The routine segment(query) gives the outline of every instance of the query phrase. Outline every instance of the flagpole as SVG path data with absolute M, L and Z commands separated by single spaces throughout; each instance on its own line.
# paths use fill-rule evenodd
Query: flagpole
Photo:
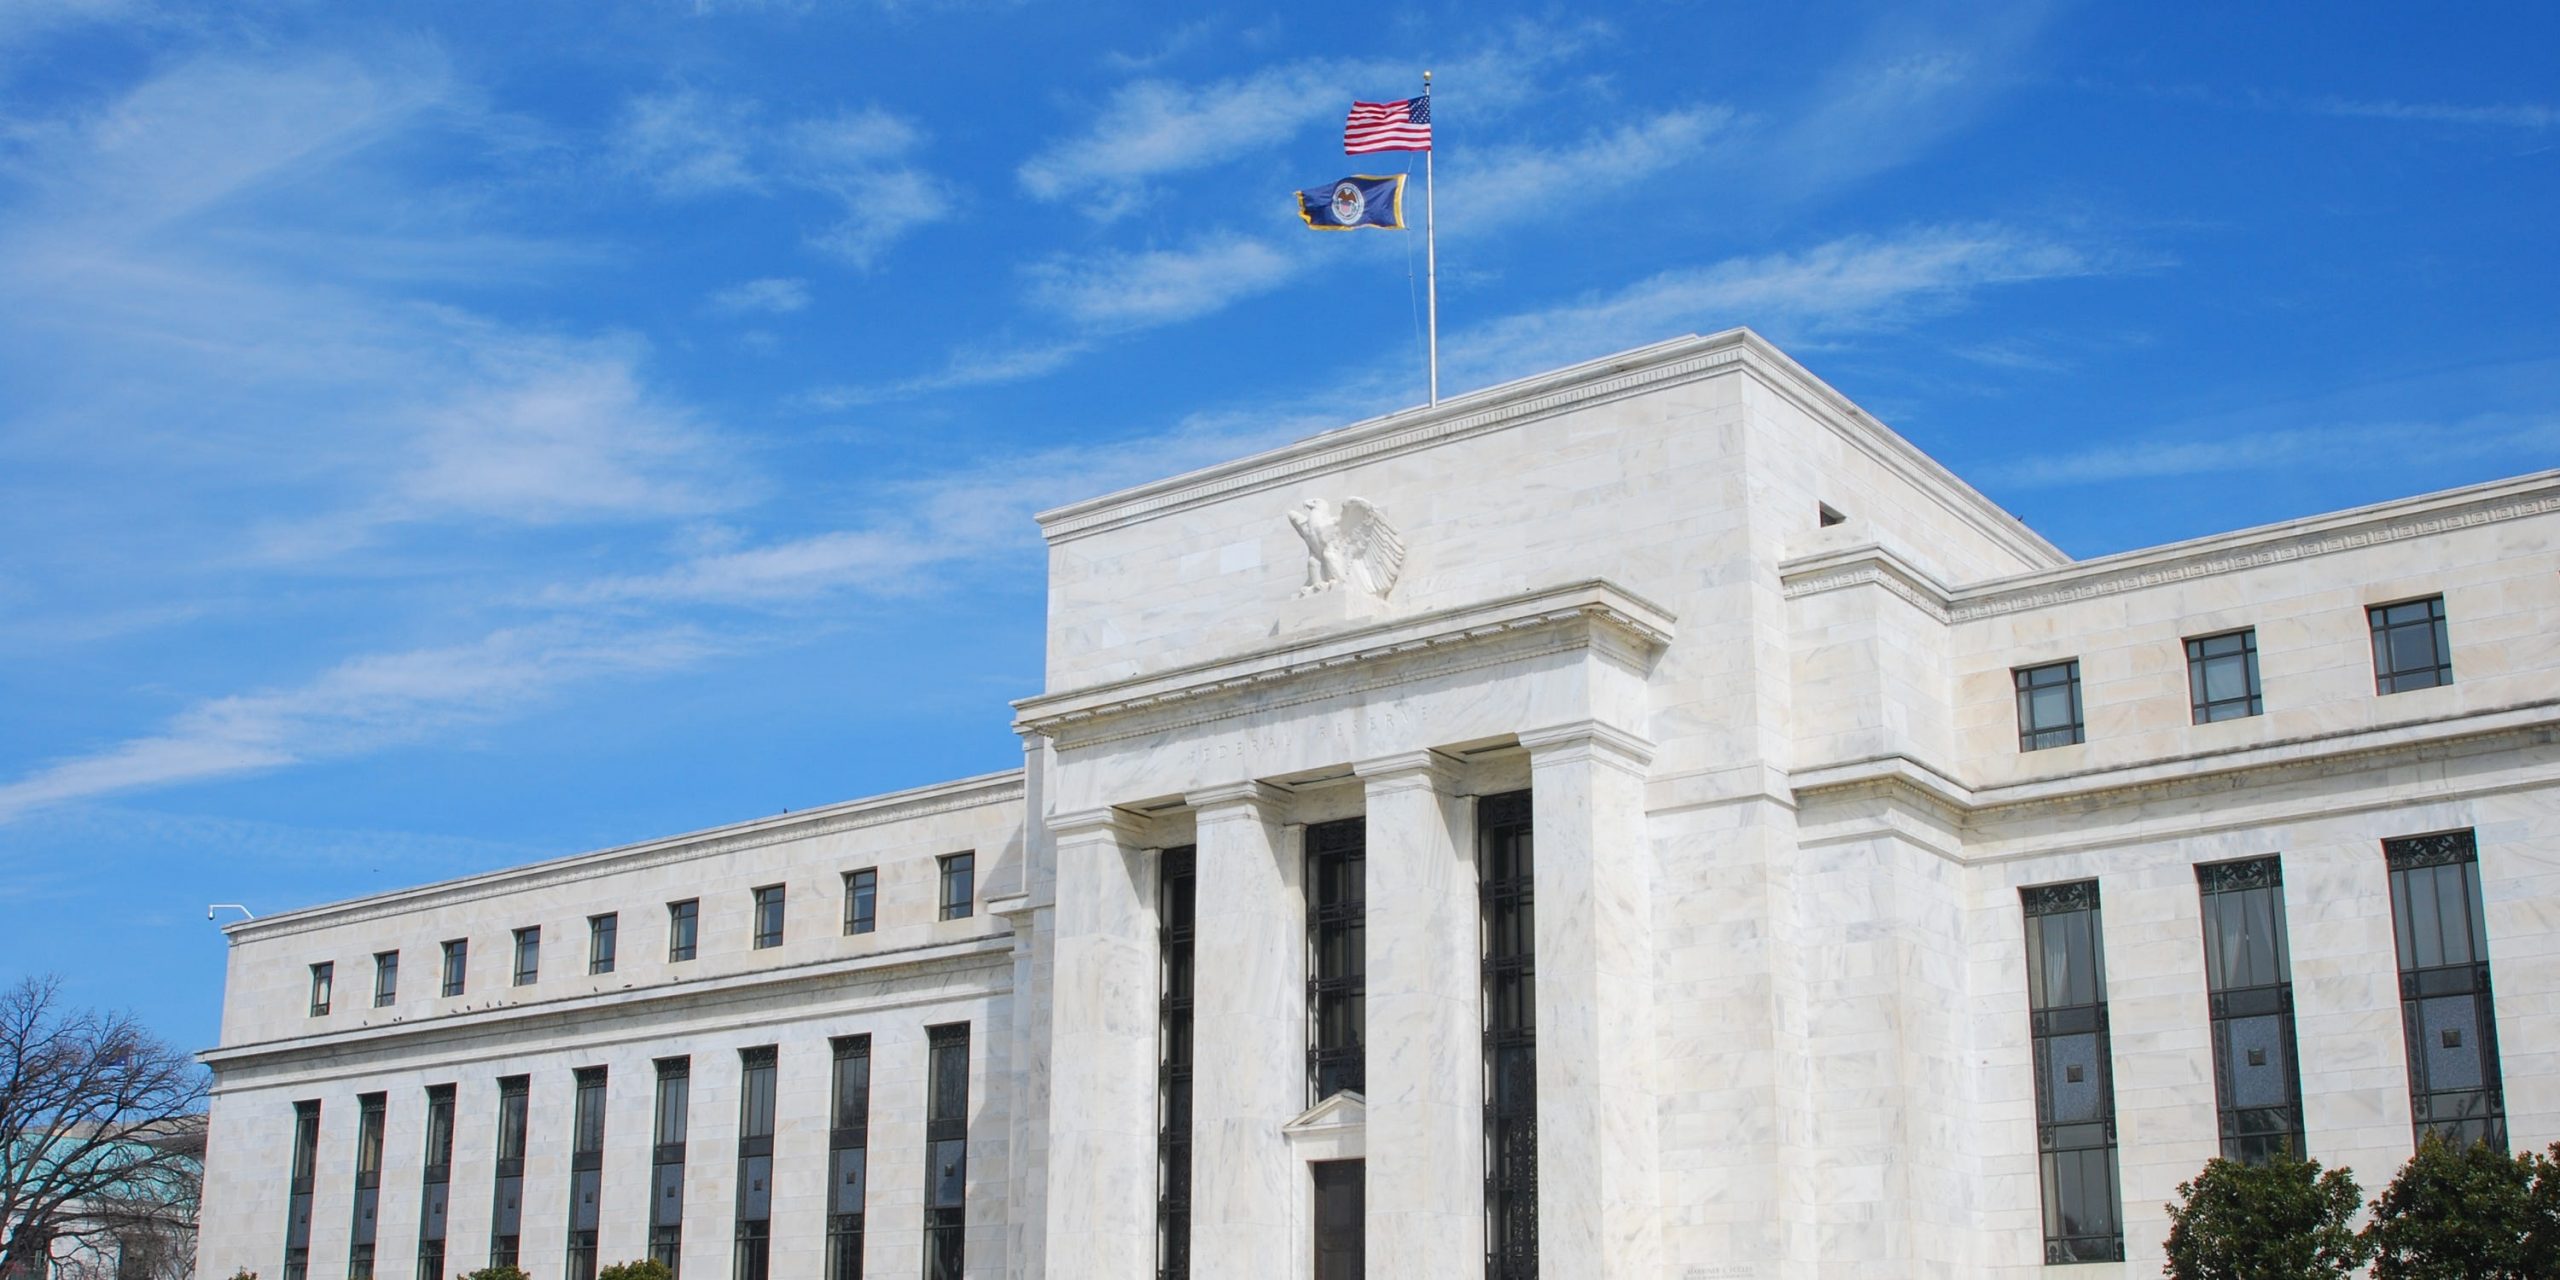
M 1433 173 L 1433 149 L 1425 148 L 1426 183 L 1426 271 L 1428 306 L 1428 380 L 1429 404 L 1436 406 L 1438 399 L 1436 258 L 1436 215 Z M 1427 69 L 1423 73 L 1425 103 L 1430 99 L 1432 73 Z

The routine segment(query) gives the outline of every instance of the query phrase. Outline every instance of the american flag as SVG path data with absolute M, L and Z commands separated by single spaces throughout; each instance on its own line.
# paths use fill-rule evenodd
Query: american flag
M 1427 151 L 1432 150 L 1430 96 L 1426 95 L 1390 103 L 1354 102 L 1347 119 L 1345 137 L 1346 155 L 1391 151 Z

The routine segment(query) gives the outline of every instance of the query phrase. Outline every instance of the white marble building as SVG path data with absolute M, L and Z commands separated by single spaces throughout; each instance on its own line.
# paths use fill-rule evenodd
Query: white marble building
M 1047 689 L 1014 705 L 1027 756 L 1017 770 L 234 925 L 202 1227 L 202 1273 L 413 1276 L 431 1234 L 452 1274 L 508 1248 L 541 1280 L 661 1249 L 691 1278 L 898 1276 L 1336 1280 L 1345 1275 L 1561 1280 L 2155 1275 L 2170 1189 L 2215 1154 L 2294 1142 L 2379 1184 L 2429 1123 L 2539 1146 L 2560 1134 L 2560 471 L 2075 563 L 1754 335 L 1738 331 L 1633 351 L 1052 511 Z M 672 1143 L 663 1099 L 680 1060 L 690 1100 Z M 522 929 L 540 929 L 535 967 L 515 981 Z M 1517 1083 L 1486 1106 L 1491 1058 Z

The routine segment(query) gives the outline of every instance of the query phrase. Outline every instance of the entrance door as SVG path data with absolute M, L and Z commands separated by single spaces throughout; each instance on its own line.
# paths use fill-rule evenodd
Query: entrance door
M 1312 1163 L 1314 1280 L 1363 1280 L 1365 1232 L 1365 1162 L 1360 1159 Z

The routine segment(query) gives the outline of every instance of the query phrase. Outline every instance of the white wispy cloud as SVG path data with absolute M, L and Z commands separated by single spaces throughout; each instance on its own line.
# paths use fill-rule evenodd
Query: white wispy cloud
M 714 642 L 683 630 L 623 632 L 559 623 L 537 628 L 500 631 L 473 643 L 351 658 L 302 685 L 204 700 L 177 714 L 157 731 L 94 753 L 57 761 L 0 787 L 0 823 L 43 806 L 359 754 L 510 714 L 572 681 L 663 670 L 701 660 Z
M 2495 414 L 2453 422 L 2352 423 L 2318 427 L 2269 428 L 2259 423 L 2200 439 L 2165 436 L 2052 455 L 1990 462 L 1969 470 L 1986 486 L 2020 489 L 2044 489 L 2213 474 L 2320 469 L 2366 470 L 2374 459 L 2405 451 L 2410 440 L 2426 440 L 2429 464 L 2466 459 L 2511 458 L 2526 462 L 2560 457 L 2560 418 L 2521 418 Z
M 1204 237 L 1176 248 L 1118 251 L 1045 261 L 1028 270 L 1029 294 L 1033 304 L 1078 325 L 1125 329 L 1172 323 L 1216 311 L 1239 299 L 1275 289 L 1293 273 L 1302 259 L 1267 240 L 1230 233 Z
M 1582 200 L 1630 187 L 1665 171 L 1695 160 L 1735 118 L 1730 108 L 1700 106 L 1649 113 L 1613 128 L 1595 130 L 1572 142 L 1553 146 L 1506 146 L 1453 154 L 1440 198 L 1447 212 L 1445 230 L 1471 236 L 1552 215 L 1556 198 Z
M 1332 60 L 1305 60 L 1264 68 L 1246 75 L 1195 84 L 1151 77 L 1120 86 L 1084 132 L 1053 144 L 1023 163 L 1016 173 L 1024 190 L 1039 200 L 1075 200 L 1084 211 L 1099 217 L 1115 216 L 1131 206 L 1137 184 L 1279 142 L 1347 109 L 1342 86 L 1386 78 L 1393 71 L 1378 64 Z
M 2538 130 L 2560 127 L 2560 105 L 2521 103 L 2473 105 L 2389 100 L 2359 100 L 2334 97 L 2303 99 L 2303 107 L 2316 113 L 2342 117 Z
M 785 190 L 824 197 L 839 211 L 830 225 L 805 237 L 807 245 L 858 268 L 870 266 L 885 249 L 914 230 L 949 217 L 955 200 L 952 184 L 918 164 L 914 154 L 927 141 L 924 131 L 911 120 L 874 107 L 774 122 L 754 101 L 679 88 L 632 98 L 625 105 L 608 144 L 613 163 L 671 199 L 694 199 L 735 192 L 769 195 Z
M 835 384 L 816 388 L 793 397 L 793 403 L 803 408 L 833 411 L 864 405 L 904 400 L 951 390 L 1024 381 L 1056 372 L 1097 348 L 1098 342 L 1087 337 L 1022 344 L 1002 341 L 962 348 L 951 353 L 942 369 L 913 377 L 879 384 Z
M 812 300 L 808 282 L 801 278 L 768 277 L 744 281 L 713 293 L 705 302 L 714 311 L 730 315 L 763 314 L 789 314 L 806 309 Z
M 1915 160 L 1937 143 L 1971 125 L 2017 78 L 2016 68 L 2031 52 L 2057 7 L 2050 3 L 2005 6 L 1907 6 L 1891 10 L 1850 45 L 1847 52 L 1811 84 L 1802 109 L 1769 135 L 1759 161 L 1763 179 L 1797 194 L 1833 189 Z

